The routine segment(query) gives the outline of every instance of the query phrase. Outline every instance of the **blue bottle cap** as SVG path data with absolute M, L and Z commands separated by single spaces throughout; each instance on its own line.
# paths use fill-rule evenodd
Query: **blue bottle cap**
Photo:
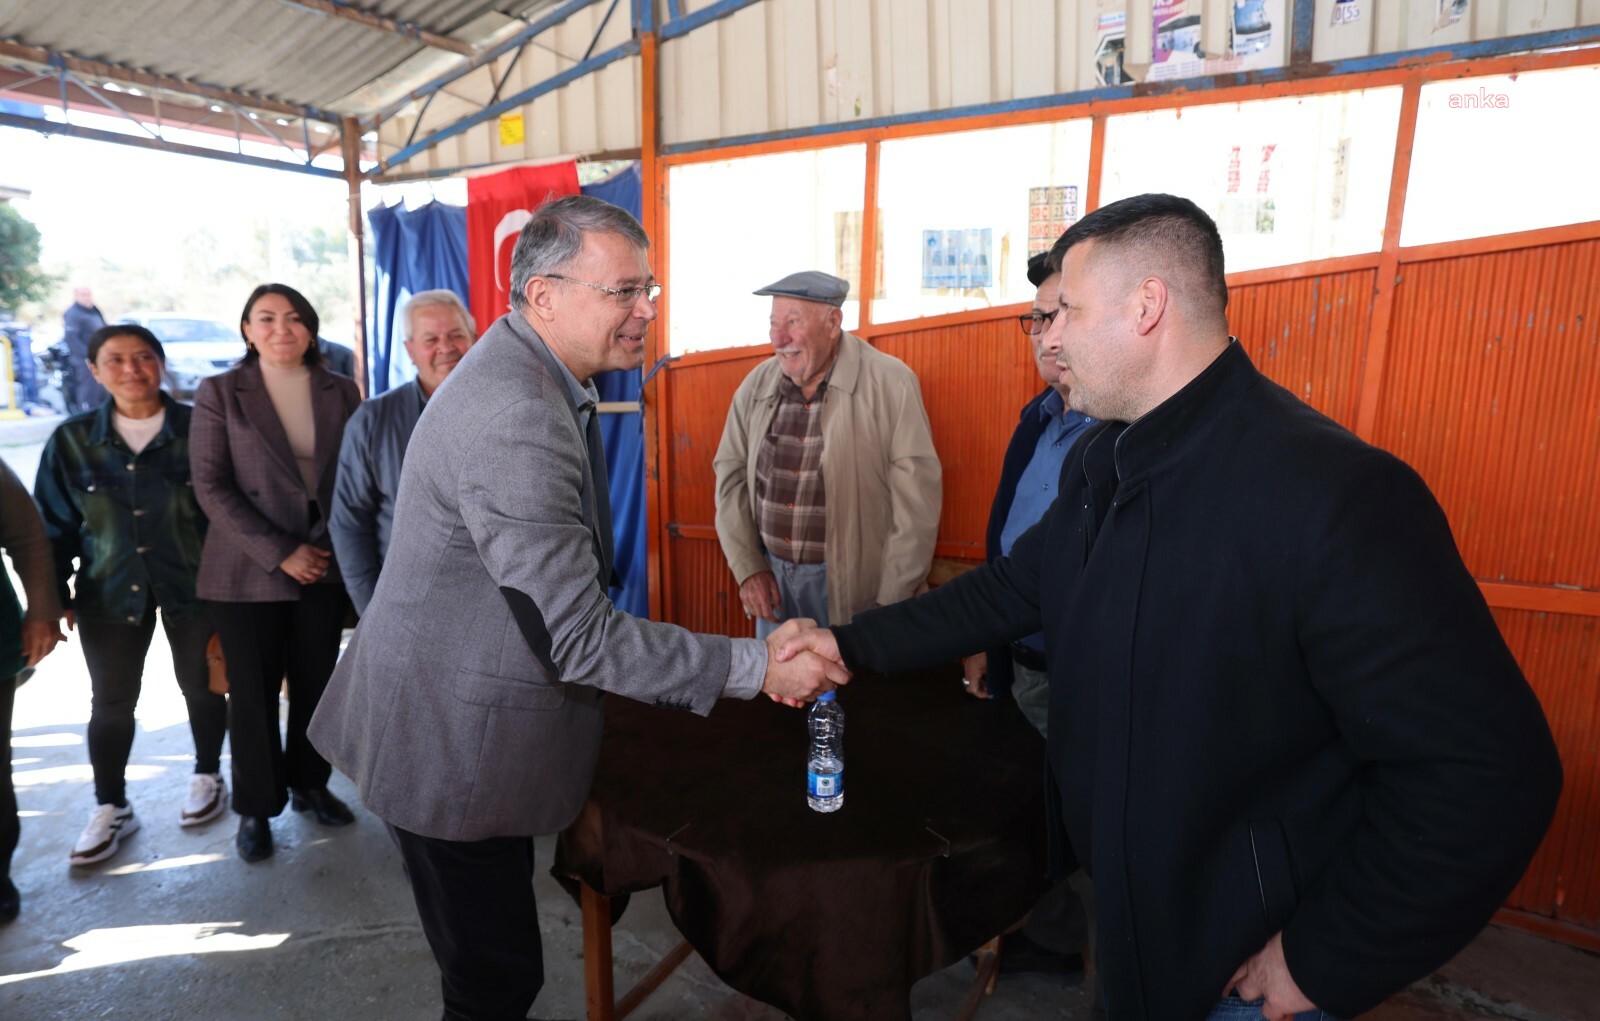
M 831 690 L 818 696 L 817 701 L 820 702 L 831 702 L 835 701 L 837 692 L 835 690 Z

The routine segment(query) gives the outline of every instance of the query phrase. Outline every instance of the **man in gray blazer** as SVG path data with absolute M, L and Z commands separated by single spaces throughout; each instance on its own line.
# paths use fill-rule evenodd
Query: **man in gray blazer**
M 400 321 L 406 329 L 405 348 L 418 372 L 417 379 L 360 404 L 346 426 L 341 447 L 329 527 L 344 583 L 358 613 L 366 613 L 389 545 L 404 455 L 417 422 L 428 399 L 476 341 L 475 323 L 458 295 L 443 289 L 418 292 L 401 309 Z
M 354 780 L 366 807 L 389 823 L 407 864 L 422 924 L 440 967 L 446 1019 L 524 1018 L 544 980 L 533 890 L 533 835 L 559 831 L 575 817 L 587 796 L 599 745 L 603 691 L 707 715 L 719 697 L 767 696 L 797 707 L 848 678 L 839 665 L 813 657 L 778 664 L 773 651 L 800 626 L 792 622 L 766 642 L 704 635 L 622 614 L 606 597 L 613 555 L 607 485 L 592 376 L 606 370 L 639 368 L 659 289 L 650 270 L 647 237 L 631 215 L 599 200 L 577 195 L 544 205 L 521 231 L 512 258 L 513 311 L 496 322 L 430 399 L 408 446 L 387 559 L 371 602 L 325 694 L 309 732 L 314 745 Z

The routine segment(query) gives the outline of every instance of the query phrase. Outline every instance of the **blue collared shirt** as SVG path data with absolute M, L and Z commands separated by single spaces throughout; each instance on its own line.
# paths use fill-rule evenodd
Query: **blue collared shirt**
M 1031 459 L 1018 480 L 1010 510 L 1000 538 L 1001 554 L 1009 555 L 1016 540 L 1029 528 L 1042 519 L 1056 497 L 1060 472 L 1066 456 L 1079 436 L 1095 423 L 1094 419 L 1067 408 L 1059 392 L 1052 389 L 1037 410 L 1044 424 Z M 1021 640 L 1028 646 L 1043 651 L 1042 635 L 1036 634 Z

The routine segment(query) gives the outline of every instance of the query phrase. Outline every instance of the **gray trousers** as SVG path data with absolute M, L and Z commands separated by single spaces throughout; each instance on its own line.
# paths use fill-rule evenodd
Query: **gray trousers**
M 829 627 L 826 564 L 799 564 L 791 563 L 768 553 L 767 559 L 775 574 L 780 595 L 780 603 L 777 620 L 756 619 L 756 638 L 765 640 L 781 623 L 791 618 L 801 617 L 814 619 L 820 627 Z
M 1080 869 L 1050 889 L 1035 906 L 1024 929 L 1025 934 L 1036 943 L 1058 953 L 1076 953 L 1088 947 L 1093 958 L 1094 929 L 1092 923 L 1093 891 L 1087 875 Z M 1049 679 L 1046 673 L 1027 668 L 1013 660 L 1012 696 L 1028 721 L 1042 736 L 1047 737 L 1049 693 Z

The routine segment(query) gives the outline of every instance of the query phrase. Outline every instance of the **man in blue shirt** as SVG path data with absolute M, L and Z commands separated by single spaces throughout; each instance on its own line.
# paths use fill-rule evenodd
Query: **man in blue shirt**
M 346 426 L 340 454 L 329 528 L 345 585 L 358 613 L 364 613 L 373 595 L 389 542 L 404 453 L 426 402 L 476 340 L 475 323 L 459 297 L 449 290 L 418 292 L 406 302 L 400 318 L 406 329 L 405 347 L 418 372 L 416 380 L 359 405 Z
M 1018 537 L 1043 517 L 1055 498 L 1062 465 L 1074 442 L 1097 421 L 1067 406 L 1068 388 L 1060 382 L 1056 361 L 1060 335 L 1047 336 L 1047 328 L 1056 314 L 1059 274 L 1048 270 L 1043 252 L 1029 259 L 1028 279 L 1037 289 L 1032 309 L 1018 319 L 1031 344 L 1035 366 L 1047 387 L 1022 409 L 1018 425 L 1005 454 L 1001 478 L 987 526 L 986 555 L 990 561 L 1009 554 Z M 1007 972 L 1036 971 L 1070 974 L 1082 971 L 1082 952 L 1092 931 L 1084 905 L 1074 887 L 1087 894 L 1088 883 L 1061 882 L 1037 904 L 1024 929 L 1004 936 L 1000 967 Z M 975 697 L 1002 698 L 1009 694 L 1042 737 L 1047 734 L 1049 687 L 1042 634 L 1034 634 L 1005 646 L 969 657 L 963 662 L 964 686 Z

